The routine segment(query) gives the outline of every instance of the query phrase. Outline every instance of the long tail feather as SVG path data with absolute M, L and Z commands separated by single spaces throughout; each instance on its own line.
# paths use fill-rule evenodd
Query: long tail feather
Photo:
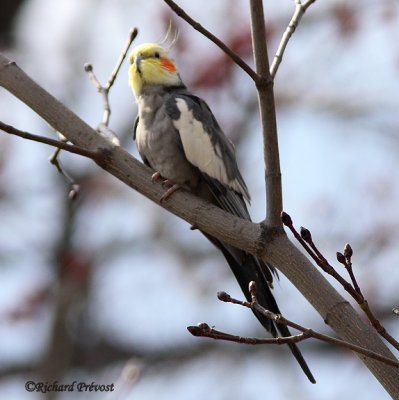
M 260 305 L 276 314 L 280 314 L 279 308 L 274 297 L 258 260 L 253 256 L 239 249 L 235 248 L 220 241 L 209 235 L 204 235 L 217 247 L 221 250 L 238 282 L 247 300 L 251 302 L 251 297 L 248 286 L 250 281 L 255 281 L 257 289 L 257 299 Z M 278 331 L 283 337 L 291 336 L 291 332 L 286 325 L 276 324 L 261 313 L 254 311 L 255 315 L 260 322 L 274 337 L 278 337 Z M 310 382 L 317 383 L 310 370 L 299 349 L 295 343 L 289 343 L 288 345 L 292 353 Z

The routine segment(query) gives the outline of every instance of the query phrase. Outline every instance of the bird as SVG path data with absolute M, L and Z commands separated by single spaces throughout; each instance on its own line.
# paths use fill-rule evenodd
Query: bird
M 139 154 L 145 164 L 154 170 L 152 181 L 162 179 L 170 186 L 160 200 L 165 201 L 176 189 L 183 188 L 236 216 L 251 221 L 246 202 L 251 202 L 247 186 L 238 167 L 234 145 L 223 132 L 210 108 L 204 100 L 190 92 L 184 84 L 174 61 L 169 55 L 169 50 L 156 43 L 145 43 L 135 47 L 129 56 L 129 83 L 132 88 L 138 107 L 138 115 L 135 122 L 133 136 L 136 141 Z M 279 308 L 271 291 L 273 279 L 273 275 L 277 276 L 277 271 L 273 266 L 244 251 L 201 231 L 223 254 L 242 290 L 247 300 L 252 301 L 248 286 L 251 281 L 255 282 L 257 290 L 257 299 L 260 305 L 276 314 L 280 314 Z M 277 324 L 255 310 L 254 315 L 268 332 L 274 337 L 292 335 L 286 325 Z M 295 343 L 288 343 L 289 348 L 310 381 L 315 384 L 315 380 L 300 351 Z

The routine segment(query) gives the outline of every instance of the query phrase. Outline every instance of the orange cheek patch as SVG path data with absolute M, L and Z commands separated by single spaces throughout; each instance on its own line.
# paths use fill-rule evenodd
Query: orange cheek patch
M 177 70 L 177 69 L 173 63 L 169 60 L 165 58 L 163 58 L 159 61 L 161 62 L 161 66 L 171 72 L 176 72 Z

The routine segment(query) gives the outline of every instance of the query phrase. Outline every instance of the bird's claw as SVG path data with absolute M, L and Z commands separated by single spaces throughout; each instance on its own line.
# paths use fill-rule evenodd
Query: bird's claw
M 152 173 L 151 179 L 152 183 L 154 183 L 161 178 L 161 173 L 159 171 L 155 172 L 153 175 Z
M 172 186 L 161 196 L 160 201 L 161 203 L 166 200 L 169 196 L 181 187 L 179 184 L 174 184 L 169 182 L 166 184 L 172 184 Z
M 169 186 L 173 187 L 175 184 L 171 181 L 168 179 L 167 179 L 163 181 L 162 185 L 164 186 L 168 185 L 166 186 Z
M 163 180 L 162 185 L 164 186 L 166 185 L 171 187 L 161 196 L 160 201 L 161 203 L 165 200 L 174 192 L 181 187 L 179 184 L 176 184 L 168 179 L 164 179 L 166 180 Z M 161 172 L 157 171 L 156 172 L 152 174 L 151 179 L 152 183 L 154 183 L 160 179 L 162 178 Z

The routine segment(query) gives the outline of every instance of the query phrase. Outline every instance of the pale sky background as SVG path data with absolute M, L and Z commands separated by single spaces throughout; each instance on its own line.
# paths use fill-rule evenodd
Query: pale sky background
M 398 192 L 399 144 L 398 139 L 399 75 L 399 4 L 392 0 L 364 0 L 361 5 L 342 0 L 318 1 L 310 7 L 288 47 L 275 82 L 285 210 L 291 215 L 297 227 L 307 226 L 326 257 L 335 265 L 335 254 L 349 241 L 355 252 L 353 260 L 357 279 L 370 303 L 383 314 L 384 322 L 393 335 L 399 338 L 399 323 L 389 311 L 399 304 L 399 231 Z M 72 245 L 95 259 L 87 301 L 82 306 L 92 342 L 106 340 L 128 352 L 130 347 L 152 353 L 195 348 L 202 340 L 189 335 L 185 327 L 203 321 L 234 334 L 263 336 L 263 330 L 249 311 L 217 301 L 216 292 L 222 289 L 239 298 L 243 297 L 224 260 L 198 232 L 190 231 L 188 225 L 101 171 L 91 162 L 75 155 L 63 154 L 61 159 L 68 172 L 77 177 L 89 172 L 97 173 L 89 198 L 79 210 L 73 229 Z M 0 133 L 1 162 L 0 191 L 0 397 L 19 400 L 43 398 L 24 390 L 25 375 L 3 375 L 5 371 L 39 361 L 49 343 L 54 306 L 50 299 L 25 318 L 10 320 L 7 316 L 35 292 L 47 287 L 57 290 L 57 278 L 51 257 L 55 242 L 61 234 L 67 183 L 48 162 L 52 148 Z M 162 0 L 57 0 L 26 0 L 17 20 L 15 47 L 4 52 L 29 75 L 95 128 L 102 118 L 102 101 L 83 69 L 84 62 L 91 62 L 100 81 L 105 83 L 125 43 L 130 27 L 137 26 L 140 32 L 134 44 L 162 40 L 171 14 Z M 209 400 L 255 398 L 319 400 L 359 398 L 365 400 L 390 398 L 354 355 L 332 347 L 301 344 L 301 349 L 318 383 L 311 385 L 284 348 L 255 348 L 217 342 L 211 350 L 182 361 L 143 364 L 138 358 L 133 361 L 142 375 L 132 388 L 120 385 L 120 397 L 77 393 L 61 395 L 60 399 L 104 398 Z M 223 128 L 237 143 L 239 163 L 252 196 L 251 214 L 256 222 L 264 218 L 265 199 L 262 145 L 253 84 L 243 71 L 234 66 L 231 79 L 219 88 L 195 87 L 196 91 L 208 102 Z M 222 40 L 249 30 L 248 2 L 239 0 L 202 1 L 184 0 L 178 4 Z M 171 51 L 189 88 L 208 64 L 222 55 L 218 48 L 179 19 L 172 19 L 179 29 L 180 45 Z M 284 315 L 300 324 L 324 332 L 332 332 L 283 275 L 273 291 Z M 124 63 L 110 95 L 112 113 L 110 127 L 119 135 L 125 135 L 134 123 L 137 108 L 127 81 L 128 63 Z M 0 120 L 21 129 L 54 137 L 50 128 L 27 107 L 0 88 Z M 265 1 L 266 22 L 270 30 L 270 59 L 294 9 L 293 1 L 276 2 Z M 59 381 L 116 382 L 127 360 L 94 370 L 74 369 Z M 124 146 L 137 158 L 136 146 L 129 138 Z M 237 124 L 242 124 L 246 132 L 235 132 Z M 347 298 L 337 284 L 331 283 Z

